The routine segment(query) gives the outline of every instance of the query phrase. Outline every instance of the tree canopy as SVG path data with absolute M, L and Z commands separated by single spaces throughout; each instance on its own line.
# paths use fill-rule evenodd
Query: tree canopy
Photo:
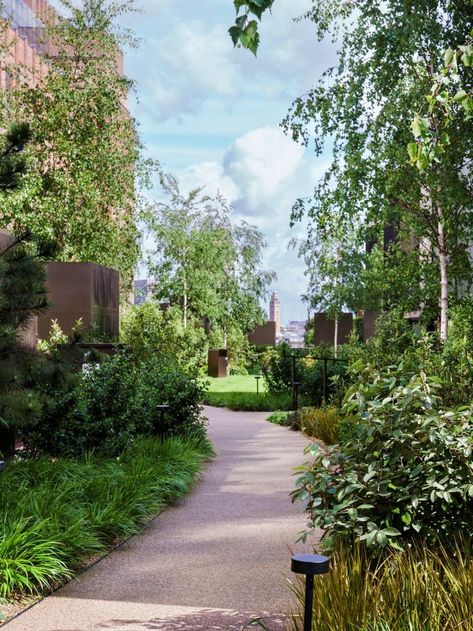
M 263 313 L 259 302 L 265 295 L 274 274 L 263 269 L 262 258 L 265 245 L 263 237 L 257 228 L 244 222 L 234 225 L 230 219 L 230 209 L 225 199 L 220 196 L 214 198 L 204 195 L 200 189 L 196 189 L 187 194 L 181 192 L 176 178 L 168 174 L 162 174 L 163 200 L 152 205 L 146 214 L 146 219 L 153 242 L 153 251 L 149 260 L 149 267 L 155 282 L 155 295 L 158 300 L 181 307 L 184 327 L 191 316 L 201 321 L 208 320 L 211 326 L 222 330 L 224 338 L 232 326 L 247 332 L 263 321 Z
M 314 147 L 316 153 L 320 155 L 327 145 L 333 146 L 333 162 L 316 188 L 312 199 L 299 199 L 293 210 L 293 221 L 308 215 L 318 240 L 330 243 L 335 230 L 351 231 L 354 223 L 360 226 L 358 237 L 360 252 L 370 240 L 382 244 L 385 227 L 392 226 L 396 236 L 396 257 L 385 256 L 389 264 L 396 262 L 405 270 L 404 261 L 415 262 L 406 254 L 413 249 L 418 251 L 416 277 L 420 279 L 423 290 L 422 304 L 416 303 L 418 296 L 412 296 L 411 309 L 422 307 L 425 314 L 440 313 L 442 337 L 446 336 L 448 296 L 446 290 L 471 283 L 471 264 L 465 252 L 473 237 L 473 227 L 470 217 L 473 204 L 471 162 L 472 121 L 464 118 L 449 130 L 449 144 L 443 147 L 442 161 L 434 169 L 421 171 L 410 163 L 406 149 L 411 140 L 410 122 L 422 107 L 443 59 L 443 51 L 465 42 L 473 26 L 473 12 L 470 0 L 418 0 L 407 4 L 401 0 L 348 2 L 331 2 L 313 0 L 313 5 L 306 15 L 314 24 L 320 38 L 330 35 L 340 41 L 338 64 L 326 70 L 318 83 L 308 94 L 296 99 L 282 126 L 295 140 Z M 468 68 L 458 76 L 458 89 L 469 85 L 472 79 Z M 434 274 L 437 282 L 429 282 Z
M 21 230 L 26 227 L 39 236 L 53 239 L 59 244 L 58 257 L 62 260 L 78 260 L 94 262 L 118 268 L 126 285 L 130 284 L 138 257 L 135 182 L 142 171 L 141 148 L 135 122 L 127 111 L 127 95 L 133 84 L 122 72 L 120 47 L 133 43 L 128 33 L 116 31 L 116 19 L 133 9 L 133 2 L 86 0 L 80 9 L 69 0 L 61 0 L 62 12 L 44 16 L 44 31 L 41 44 L 48 69 L 43 78 L 33 77 L 26 67 L 10 66 L 7 54 L 2 56 L 2 65 L 12 78 L 12 88 L 1 94 L 3 124 L 22 119 L 30 124 L 33 141 L 28 148 L 28 166 L 20 193 L 8 197 L 2 208 L 2 225 Z

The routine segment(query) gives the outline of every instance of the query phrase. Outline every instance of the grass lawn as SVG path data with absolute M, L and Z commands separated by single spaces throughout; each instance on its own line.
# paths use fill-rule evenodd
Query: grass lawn
M 204 399 L 204 403 L 217 407 L 227 407 L 233 410 L 258 411 L 265 411 L 286 410 L 291 408 L 291 396 L 287 394 L 277 395 L 271 394 L 266 391 L 263 377 L 260 381 L 259 386 L 259 394 L 257 394 L 256 387 L 256 380 L 254 375 L 248 375 L 242 376 L 238 375 L 220 379 L 212 378 L 206 378 L 210 383 L 209 387 Z
M 214 393 L 256 393 L 257 387 L 257 383 L 254 375 L 235 375 L 224 378 L 213 378 L 209 377 L 205 379 L 210 382 L 209 392 Z M 264 377 L 259 380 L 259 388 L 260 392 L 265 391 Z

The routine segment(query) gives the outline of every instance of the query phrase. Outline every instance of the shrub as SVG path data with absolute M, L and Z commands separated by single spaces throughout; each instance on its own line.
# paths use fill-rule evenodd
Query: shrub
M 396 369 L 387 369 L 372 375 L 372 381 L 354 389 L 344 411 L 357 411 L 361 418 L 354 437 L 341 445 L 322 450 L 315 444 L 308 449 L 316 458 L 301 468 L 293 498 L 306 501 L 310 519 L 310 528 L 322 528 L 329 534 L 324 545 L 330 549 L 337 540 L 362 541 L 371 547 L 402 546 L 406 540 L 421 539 L 432 544 L 451 544 L 458 532 L 473 536 L 473 462 L 471 457 L 473 445 L 473 429 L 472 410 L 445 410 L 439 407 L 438 381 L 423 374 L 413 376 L 406 385 L 402 364 Z
M 443 549 L 433 552 L 419 546 L 400 552 L 392 552 L 374 561 L 359 545 L 352 549 L 338 549 L 332 558 L 331 571 L 325 576 L 316 578 L 313 606 L 313 628 L 322 631 L 455 631 L 473 629 L 473 565 L 469 554 L 462 554 L 458 548 L 453 556 Z M 303 612 L 304 586 L 301 580 L 292 586 Z M 292 615 L 292 630 L 298 631 L 302 629 L 301 615 Z
M 303 408 L 298 412 L 300 429 L 307 435 L 319 439 L 325 443 L 331 445 L 339 442 L 340 436 L 340 416 L 337 408 L 328 407 L 319 409 L 315 408 Z
M 304 349 L 292 349 L 287 343 L 283 343 L 274 348 L 267 349 L 262 355 L 263 371 L 269 392 L 278 394 L 291 392 L 292 386 L 293 357 L 296 358 L 296 380 L 300 383 L 299 392 L 307 403 L 316 406 L 322 405 L 324 397 L 324 362 L 315 358 L 328 357 L 325 394 L 329 400 L 342 397 L 345 384 L 346 363 L 333 361 L 333 350 L 325 345 L 321 345 L 311 350 L 309 354 Z M 343 349 L 340 349 L 339 358 L 343 359 Z
M 169 411 L 165 414 L 166 424 L 163 431 L 169 436 L 186 434 L 195 430 L 202 431 L 203 425 L 200 406 L 203 390 L 197 379 L 181 370 L 176 364 L 162 363 L 157 356 L 139 360 L 131 353 L 121 353 L 106 359 L 99 365 L 90 366 L 82 374 L 72 390 L 67 383 L 62 389 L 59 383 L 52 394 L 52 404 L 39 418 L 30 423 L 25 422 L 19 427 L 27 451 L 34 455 L 46 453 L 57 456 L 75 456 L 93 449 L 109 455 L 119 454 L 137 435 L 154 433 L 161 416 L 156 407 L 161 404 L 169 404 Z
M 143 305 L 132 307 L 123 317 L 121 323 L 121 341 L 127 345 L 138 358 L 146 360 L 156 356 L 164 363 L 169 362 L 176 364 L 183 370 L 194 373 L 207 362 L 207 353 L 208 345 L 204 328 L 201 321 L 195 321 L 190 315 L 187 328 L 183 326 L 180 310 L 172 308 L 165 310 L 158 304 L 154 302 L 148 302 Z

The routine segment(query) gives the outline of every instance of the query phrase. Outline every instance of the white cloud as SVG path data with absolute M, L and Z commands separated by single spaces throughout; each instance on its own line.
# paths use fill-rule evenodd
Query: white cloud
M 280 129 L 267 127 L 253 130 L 239 137 L 230 145 L 220 161 L 203 162 L 184 169 L 179 176 L 180 183 L 184 190 L 188 191 L 199 186 L 205 186 L 205 191 L 211 195 L 219 191 L 233 204 L 233 217 L 234 221 L 245 220 L 257 226 L 265 235 L 268 246 L 264 256 L 266 268 L 276 270 L 279 278 L 274 287 L 280 292 L 285 308 L 284 319 L 296 319 L 306 314 L 299 297 L 305 290 L 304 264 L 293 249 L 289 249 L 290 240 L 304 236 L 305 224 L 299 224 L 293 229 L 289 227 L 291 207 L 297 197 L 310 194 L 317 179 L 321 174 L 324 165 L 317 164 L 302 148 L 284 135 Z

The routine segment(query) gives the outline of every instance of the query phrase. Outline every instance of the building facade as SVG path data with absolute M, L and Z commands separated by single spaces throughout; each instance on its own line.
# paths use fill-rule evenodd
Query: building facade
M 269 320 L 276 323 L 276 338 L 279 338 L 281 331 L 281 305 L 278 293 L 273 291 L 270 302 L 269 315 Z
M 47 44 L 42 37 L 44 29 L 41 17 L 47 11 L 52 11 L 46 0 L 3 0 L 0 9 L 0 16 L 6 20 L 2 28 L 2 45 L 5 49 L 5 55 L 0 67 L 0 89 L 5 90 L 9 89 L 14 79 L 9 69 L 14 68 L 18 72 L 22 74 L 22 78 L 34 84 L 41 81 L 47 71 L 47 65 L 42 57 L 47 50 Z

